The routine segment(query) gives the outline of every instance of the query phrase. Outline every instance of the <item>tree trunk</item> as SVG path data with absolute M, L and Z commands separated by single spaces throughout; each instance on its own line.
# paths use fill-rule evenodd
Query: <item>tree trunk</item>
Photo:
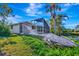
M 56 34 L 56 14 L 54 9 L 54 15 L 51 11 L 52 20 L 54 21 L 54 25 L 53 26 L 51 25 L 50 29 L 52 30 L 53 27 L 54 29 L 54 34 Z
M 56 13 L 54 9 L 54 16 L 53 14 L 54 22 L 54 34 L 56 34 Z
M 54 34 L 56 34 L 56 19 L 54 19 Z

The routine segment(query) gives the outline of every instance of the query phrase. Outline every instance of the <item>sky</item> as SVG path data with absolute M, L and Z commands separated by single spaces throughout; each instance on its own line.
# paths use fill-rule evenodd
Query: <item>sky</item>
M 13 11 L 12 13 L 16 16 L 14 17 L 8 17 L 8 20 L 14 23 L 25 22 L 25 21 L 29 21 L 39 18 L 45 18 L 48 22 L 50 19 L 50 13 L 46 13 L 45 5 L 47 4 L 43 3 L 22 3 L 24 4 L 20 3 L 11 3 L 7 5 L 14 10 Z M 65 4 L 59 4 L 61 7 L 61 11 L 60 12 L 58 11 L 60 13 L 68 15 L 69 19 L 65 19 L 67 20 L 62 22 L 65 24 L 64 26 L 67 28 L 71 28 L 71 29 L 75 28 L 76 25 L 79 25 L 79 4 L 75 3 L 77 4 L 73 3 L 74 4 L 67 3 L 63 3 Z

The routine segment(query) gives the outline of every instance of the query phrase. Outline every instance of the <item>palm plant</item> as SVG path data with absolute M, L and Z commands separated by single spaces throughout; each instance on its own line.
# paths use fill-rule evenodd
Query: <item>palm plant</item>
M 63 26 L 62 21 L 68 19 L 68 16 L 64 14 L 59 14 L 58 16 L 57 14 L 56 20 L 57 30 L 57 34 L 60 35 L 61 35 Z
M 56 35 L 56 27 L 57 29 L 56 24 L 56 11 L 59 10 L 60 12 L 61 8 L 61 7 L 57 5 L 59 4 L 54 3 L 50 3 L 52 4 L 46 5 L 47 12 L 50 12 L 51 16 L 51 21 L 52 19 L 51 26 L 51 31 L 53 27 L 54 28 L 54 32 Z M 52 27 L 52 22 L 54 25 Z

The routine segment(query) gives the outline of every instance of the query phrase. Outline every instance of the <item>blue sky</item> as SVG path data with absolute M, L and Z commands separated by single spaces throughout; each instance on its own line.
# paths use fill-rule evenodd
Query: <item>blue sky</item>
M 27 3 L 23 4 L 25 3 L 21 4 L 23 3 L 18 3 L 12 4 L 14 3 L 10 4 L 12 3 L 8 4 L 10 8 L 11 7 L 13 10 L 13 15 L 14 13 L 15 17 L 8 17 L 8 20 L 14 22 L 15 23 L 27 21 L 30 21 L 34 19 L 41 18 L 43 17 L 44 18 L 47 20 L 51 19 L 50 18 L 50 13 L 46 13 L 45 10 L 45 6 L 46 4 L 45 3 L 41 3 L 40 5 L 40 3 L 36 4 L 37 3 L 33 4 L 35 3 L 28 3 L 30 4 Z M 73 4 L 75 3 L 72 4 L 67 3 L 63 4 L 59 4 L 62 8 L 60 13 L 67 14 L 69 18 L 70 19 L 67 19 L 66 21 L 62 21 L 66 24 L 64 26 L 67 28 L 75 28 L 75 26 L 79 24 L 79 4 Z

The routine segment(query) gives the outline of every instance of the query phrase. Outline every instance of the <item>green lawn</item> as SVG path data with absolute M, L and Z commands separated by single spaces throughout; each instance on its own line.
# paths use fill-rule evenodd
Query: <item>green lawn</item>
M 12 55 L 17 56 L 32 56 L 30 55 L 37 56 L 79 56 L 79 47 L 62 47 L 55 45 L 50 45 L 50 46 L 47 44 L 42 40 L 41 39 L 40 37 L 34 36 L 30 36 L 18 35 L 14 35 L 14 36 L 6 38 L 0 38 L 0 49 L 1 47 L 0 51 L 3 53 L 5 53 L 5 55 L 10 55 L 14 56 Z

